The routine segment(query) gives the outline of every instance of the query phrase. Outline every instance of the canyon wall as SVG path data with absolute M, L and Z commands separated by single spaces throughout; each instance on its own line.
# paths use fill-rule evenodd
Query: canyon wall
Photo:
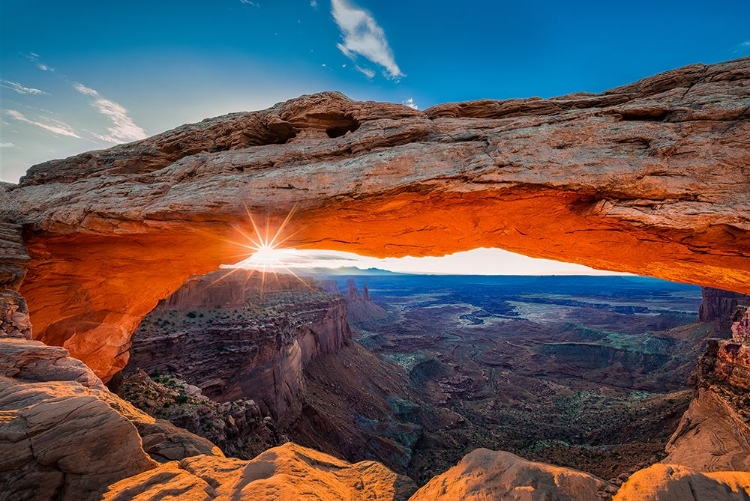
M 750 306 L 750 295 L 707 287 L 702 287 L 702 294 L 703 299 L 699 311 L 698 322 L 715 322 L 717 325 L 718 332 L 727 337 L 730 333 L 731 319 L 738 305 Z
M 750 58 L 717 64 L 686 66 L 596 95 L 580 93 L 549 99 L 487 100 L 435 106 L 422 112 L 394 104 L 354 101 L 332 92 L 298 98 L 259 112 L 237 113 L 185 126 L 138 142 L 33 166 L 19 184 L 0 186 L 0 220 L 22 226 L 30 260 L 21 292 L 28 303 L 37 339 L 67 348 L 107 380 L 126 365 L 128 340 L 144 315 L 191 277 L 247 256 L 247 235 L 253 235 L 248 212 L 276 227 L 295 208 L 285 232 L 286 245 L 353 251 L 372 256 L 437 255 L 480 247 L 498 247 L 525 254 L 750 293 L 746 278 L 750 267 L 750 180 L 745 169 L 750 162 Z
M 130 361 L 126 371 L 140 369 L 150 374 L 174 374 L 201 389 L 204 395 L 214 400 L 226 402 L 246 398 L 254 399 L 265 415 L 269 414 L 282 425 L 296 418 L 301 409 L 305 367 L 316 357 L 338 351 L 351 340 L 345 300 L 341 295 L 326 293 L 292 276 L 269 274 L 264 277 L 252 272 L 235 270 L 231 275 L 220 271 L 190 281 L 147 317 L 133 338 Z M 233 299 L 229 304 L 222 304 L 223 299 Z

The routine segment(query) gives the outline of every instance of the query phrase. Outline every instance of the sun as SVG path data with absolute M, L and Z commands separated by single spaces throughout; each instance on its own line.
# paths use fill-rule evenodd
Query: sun
M 295 273 L 288 266 L 295 256 L 296 249 L 282 247 L 283 244 L 297 233 L 284 235 L 284 231 L 295 212 L 296 206 L 292 208 L 280 225 L 275 230 L 267 216 L 262 228 L 257 224 L 255 219 L 247 207 L 245 206 L 246 213 L 253 230 L 251 235 L 242 228 L 236 226 L 235 229 L 241 236 L 244 241 L 240 242 L 230 242 L 249 251 L 250 255 L 245 254 L 246 258 L 235 264 L 221 266 L 229 271 L 215 282 L 221 281 L 233 273 L 243 270 L 249 271 L 248 280 L 257 271 L 261 277 L 261 295 L 262 295 L 267 273 L 274 277 L 276 272 L 284 272 L 292 275 L 302 282 L 305 286 L 309 287 L 308 283 L 303 280 Z

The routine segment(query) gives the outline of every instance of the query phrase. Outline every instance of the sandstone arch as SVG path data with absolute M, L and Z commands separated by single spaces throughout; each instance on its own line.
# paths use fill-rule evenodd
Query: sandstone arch
M 204 273 L 241 256 L 239 226 L 249 231 L 244 209 L 279 220 L 296 205 L 289 245 L 352 251 L 375 256 L 437 255 L 480 247 L 498 247 L 526 254 L 750 293 L 750 57 L 727 63 L 687 66 L 597 95 L 580 93 L 547 100 L 533 99 L 445 104 L 421 112 L 395 104 L 352 101 L 337 92 L 305 96 L 259 112 L 233 114 L 182 127 L 145 140 L 32 167 L 18 186 L 3 187 L 0 217 L 22 226 L 30 260 L 21 291 L 28 301 L 37 339 L 64 346 L 106 380 L 124 365 L 130 334 L 143 316 L 193 274 Z

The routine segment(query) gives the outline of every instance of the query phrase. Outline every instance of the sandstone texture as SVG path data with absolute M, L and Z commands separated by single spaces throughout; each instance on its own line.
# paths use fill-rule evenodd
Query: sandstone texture
M 323 354 L 334 353 L 350 341 L 351 333 L 347 318 L 346 302 L 342 296 L 320 291 L 290 275 L 268 275 L 264 277 L 244 270 L 228 275 L 222 271 L 207 275 L 197 284 L 190 282 L 150 315 L 141 325 L 133 339 L 129 368 L 140 368 L 148 374 L 177 374 L 182 379 L 198 387 L 205 396 L 223 402 L 252 397 L 264 415 L 269 415 L 282 425 L 296 418 L 300 411 L 304 384 L 303 371 L 310 361 Z M 237 295 L 236 301 L 220 307 L 214 300 L 218 296 Z
M 179 459 L 198 454 L 224 456 L 213 444 L 161 420 L 156 420 L 109 392 L 100 380 L 80 361 L 70 358 L 65 349 L 23 339 L 0 339 L 0 476 L 0 499 L 16 500 L 27 499 L 97 499 L 109 484 L 155 467 L 158 462 Z
M 128 340 L 142 317 L 190 277 L 247 256 L 247 236 L 254 234 L 246 211 L 275 227 L 296 206 L 296 210 L 285 230 L 286 245 L 346 250 L 376 256 L 437 255 L 479 247 L 499 247 L 527 254 L 750 293 L 746 278 L 750 265 L 750 178 L 745 170 L 750 162 L 750 58 L 717 64 L 686 66 L 596 95 L 581 93 L 550 99 L 489 100 L 441 105 L 422 111 L 395 104 L 353 101 L 335 92 L 301 97 L 259 112 L 237 113 L 184 126 L 151 138 L 32 167 L 19 185 L 3 185 L 0 190 L 0 220 L 22 227 L 30 261 L 22 292 L 28 302 L 37 340 L 66 347 L 106 380 L 125 366 Z
M 670 455 L 661 462 L 667 464 L 679 464 L 701 471 L 711 471 L 729 470 L 750 471 L 750 376 L 750 346 L 728 340 L 708 339 L 706 354 L 700 358 L 693 377 L 697 390 L 696 396 L 683 416 L 677 429 L 667 445 L 666 450 Z
M 171 498 L 205 500 L 262 500 L 267 501 L 310 500 L 328 501 L 349 500 L 390 501 L 406 501 L 416 488 L 412 481 L 406 477 L 394 474 L 378 463 L 370 461 L 350 464 L 319 452 L 290 443 L 266 451 L 251 461 L 246 461 L 199 456 L 165 464 L 157 469 L 124 480 L 113 485 L 104 497 L 105 501 L 140 501 Z
M 507 452 L 477 449 L 464 457 L 457 466 L 434 478 L 412 497 L 410 501 L 451 501 L 455 500 L 470 501 L 508 500 L 541 501 L 553 499 L 563 501 L 599 501 L 606 496 L 607 483 L 593 476 L 573 470 L 540 463 L 530 462 Z
M 708 287 L 702 287 L 702 294 L 703 299 L 699 311 L 698 322 L 712 322 L 716 324 L 718 332 L 717 337 L 730 337 L 732 318 L 738 306 L 743 305 L 750 306 L 750 295 L 716 289 Z
M 743 501 L 750 497 L 750 473 L 743 471 L 736 471 L 709 473 L 704 473 L 681 466 L 657 464 L 635 473 L 627 482 L 623 484 L 614 497 L 613 501 Z

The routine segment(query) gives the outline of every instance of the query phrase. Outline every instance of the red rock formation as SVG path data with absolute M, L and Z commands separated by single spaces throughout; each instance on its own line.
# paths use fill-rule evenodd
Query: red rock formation
M 743 343 L 750 342 L 750 307 L 746 306 L 742 306 L 736 310 L 732 317 L 732 324 L 730 328 L 733 340 Z
M 224 501 L 244 499 L 269 501 L 308 500 L 328 501 L 349 500 L 392 501 L 406 501 L 416 488 L 410 479 L 393 473 L 379 463 L 368 461 L 350 464 L 319 452 L 290 443 L 269 450 L 250 461 L 246 461 L 200 456 L 166 464 L 156 469 L 114 484 L 104 496 L 104 501 L 129 501 L 135 499 L 166 499 L 177 493 L 180 499 L 220 500 Z
M 130 367 L 143 369 L 147 373 L 175 373 L 188 382 L 201 388 L 206 396 L 222 402 L 250 398 L 256 401 L 265 415 L 269 414 L 282 425 L 295 419 L 301 408 L 304 385 L 303 371 L 310 361 L 321 355 L 335 352 L 350 341 L 351 336 L 344 299 L 318 290 L 290 275 L 267 274 L 265 278 L 247 271 L 238 271 L 223 279 L 225 272 L 217 272 L 189 282 L 168 299 L 145 320 L 133 339 Z M 216 309 L 217 301 L 230 301 Z
M 372 302 L 369 294 L 369 290 L 366 284 L 363 284 L 363 291 L 360 297 L 355 279 L 348 279 L 346 283 L 347 292 L 345 296 L 347 304 L 348 316 L 349 321 L 354 323 L 363 322 L 369 320 L 379 319 L 384 317 L 388 314 L 383 308 Z
M 611 486 L 597 477 L 566 468 L 557 467 L 541 463 L 530 462 L 507 452 L 498 452 L 485 449 L 477 449 L 464 457 L 457 465 L 446 472 L 433 478 L 430 482 L 416 492 L 409 501 L 476 501 L 494 499 L 541 501 L 553 499 L 567 499 L 579 501 L 599 501 L 606 496 L 605 490 Z
M 0 338 L 0 501 L 31 501 L 52 499 L 82 501 L 103 499 L 279 499 L 361 499 L 405 501 L 416 488 L 412 481 L 372 461 L 350 464 L 327 455 L 292 444 L 269 450 L 251 462 L 224 458 L 220 451 L 206 440 L 144 414 L 109 392 L 88 367 L 69 356 L 64 349 L 29 340 Z
M 441 105 L 422 112 L 394 104 L 353 102 L 337 92 L 305 96 L 260 112 L 234 114 L 190 125 L 139 142 L 34 166 L 18 186 L 2 187 L 0 217 L 25 225 L 31 264 L 23 288 L 39 340 L 65 346 L 106 379 L 126 364 L 125 347 L 140 318 L 193 274 L 205 273 L 224 263 L 242 258 L 243 248 L 225 241 L 243 239 L 236 226 L 251 234 L 244 209 L 279 220 L 296 206 L 287 244 L 353 251 L 376 256 L 437 255 L 479 247 L 499 247 L 537 257 L 557 259 L 750 293 L 746 278 L 750 265 L 750 181 L 743 169 L 750 163 L 750 124 L 747 101 L 750 90 L 750 58 L 725 63 L 684 67 L 597 95 L 575 94 L 547 100 L 482 101 Z
M 738 305 L 750 305 L 750 295 L 706 287 L 702 287 L 702 294 L 703 299 L 699 309 L 698 322 L 714 322 L 717 327 L 719 335 L 729 335 L 732 321 L 731 319 Z
M 623 484 L 614 497 L 612 501 L 685 501 L 689 500 L 734 501 L 745 501 L 750 495 L 750 473 L 741 471 L 705 473 L 681 466 L 657 464 L 635 473 Z
M 665 448 L 670 455 L 661 462 L 668 464 L 680 464 L 701 471 L 735 470 L 750 471 L 750 400 L 746 396 L 750 388 L 750 347 L 730 340 L 708 339 L 706 353 L 699 359 L 698 366 L 693 377 L 697 390 L 696 396 L 683 416 L 678 427 Z

